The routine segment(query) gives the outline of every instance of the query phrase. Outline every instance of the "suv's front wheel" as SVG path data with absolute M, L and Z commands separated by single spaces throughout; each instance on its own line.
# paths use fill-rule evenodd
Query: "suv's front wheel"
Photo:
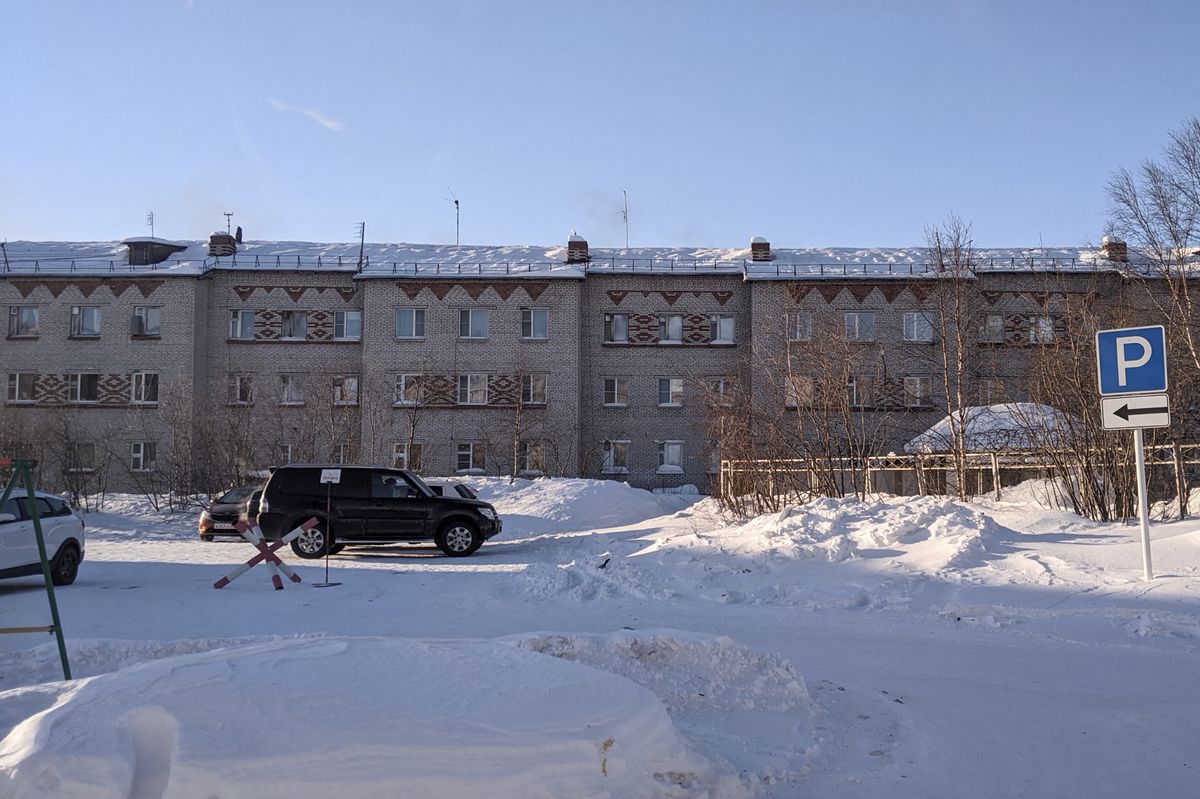
M 308 559 L 318 559 L 324 557 L 327 549 L 332 545 L 326 529 L 327 525 L 322 523 L 304 531 L 290 543 L 294 553 L 301 558 Z
M 435 543 L 444 554 L 454 557 L 464 557 L 473 553 L 483 544 L 483 539 L 477 527 L 473 524 L 465 520 L 454 520 L 442 526 L 435 537 Z

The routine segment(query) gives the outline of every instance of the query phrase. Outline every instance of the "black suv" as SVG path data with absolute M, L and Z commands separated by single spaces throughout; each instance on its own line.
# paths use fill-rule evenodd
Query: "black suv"
M 326 465 L 290 465 L 276 468 L 263 490 L 257 521 L 265 537 L 276 541 L 313 516 L 319 523 L 292 541 L 292 549 L 301 558 L 319 558 L 339 551 L 346 546 L 432 540 L 446 555 L 459 557 L 473 554 L 483 542 L 501 532 L 502 524 L 493 506 L 483 501 L 450 496 L 438 498 L 418 476 L 408 471 L 368 466 Z

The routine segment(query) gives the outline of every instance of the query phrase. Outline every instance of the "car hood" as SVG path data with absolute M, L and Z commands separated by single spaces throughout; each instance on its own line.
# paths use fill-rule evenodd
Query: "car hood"
M 215 503 L 206 509 L 210 515 L 235 515 L 239 513 L 241 509 L 245 506 L 245 502 L 237 503 Z
M 435 496 L 434 499 L 446 501 L 453 501 L 459 504 L 479 508 L 487 508 L 496 511 L 491 503 L 482 500 L 463 498 L 456 493 L 451 496 Z

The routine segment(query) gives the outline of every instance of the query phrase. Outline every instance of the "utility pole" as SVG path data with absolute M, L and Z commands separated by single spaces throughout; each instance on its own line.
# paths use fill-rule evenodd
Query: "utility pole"
M 460 242 L 460 203 L 456 195 L 451 188 L 447 184 L 447 189 L 451 197 L 444 197 L 444 199 L 453 203 L 456 211 L 456 246 L 459 246 Z

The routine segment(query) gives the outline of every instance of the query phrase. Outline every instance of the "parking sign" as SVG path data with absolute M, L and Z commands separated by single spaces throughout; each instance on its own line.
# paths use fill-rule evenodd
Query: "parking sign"
M 1167 380 L 1165 330 L 1161 325 L 1131 328 L 1106 330 L 1096 332 L 1096 352 L 1098 371 L 1099 391 L 1101 395 L 1162 393 L 1167 391 Z

